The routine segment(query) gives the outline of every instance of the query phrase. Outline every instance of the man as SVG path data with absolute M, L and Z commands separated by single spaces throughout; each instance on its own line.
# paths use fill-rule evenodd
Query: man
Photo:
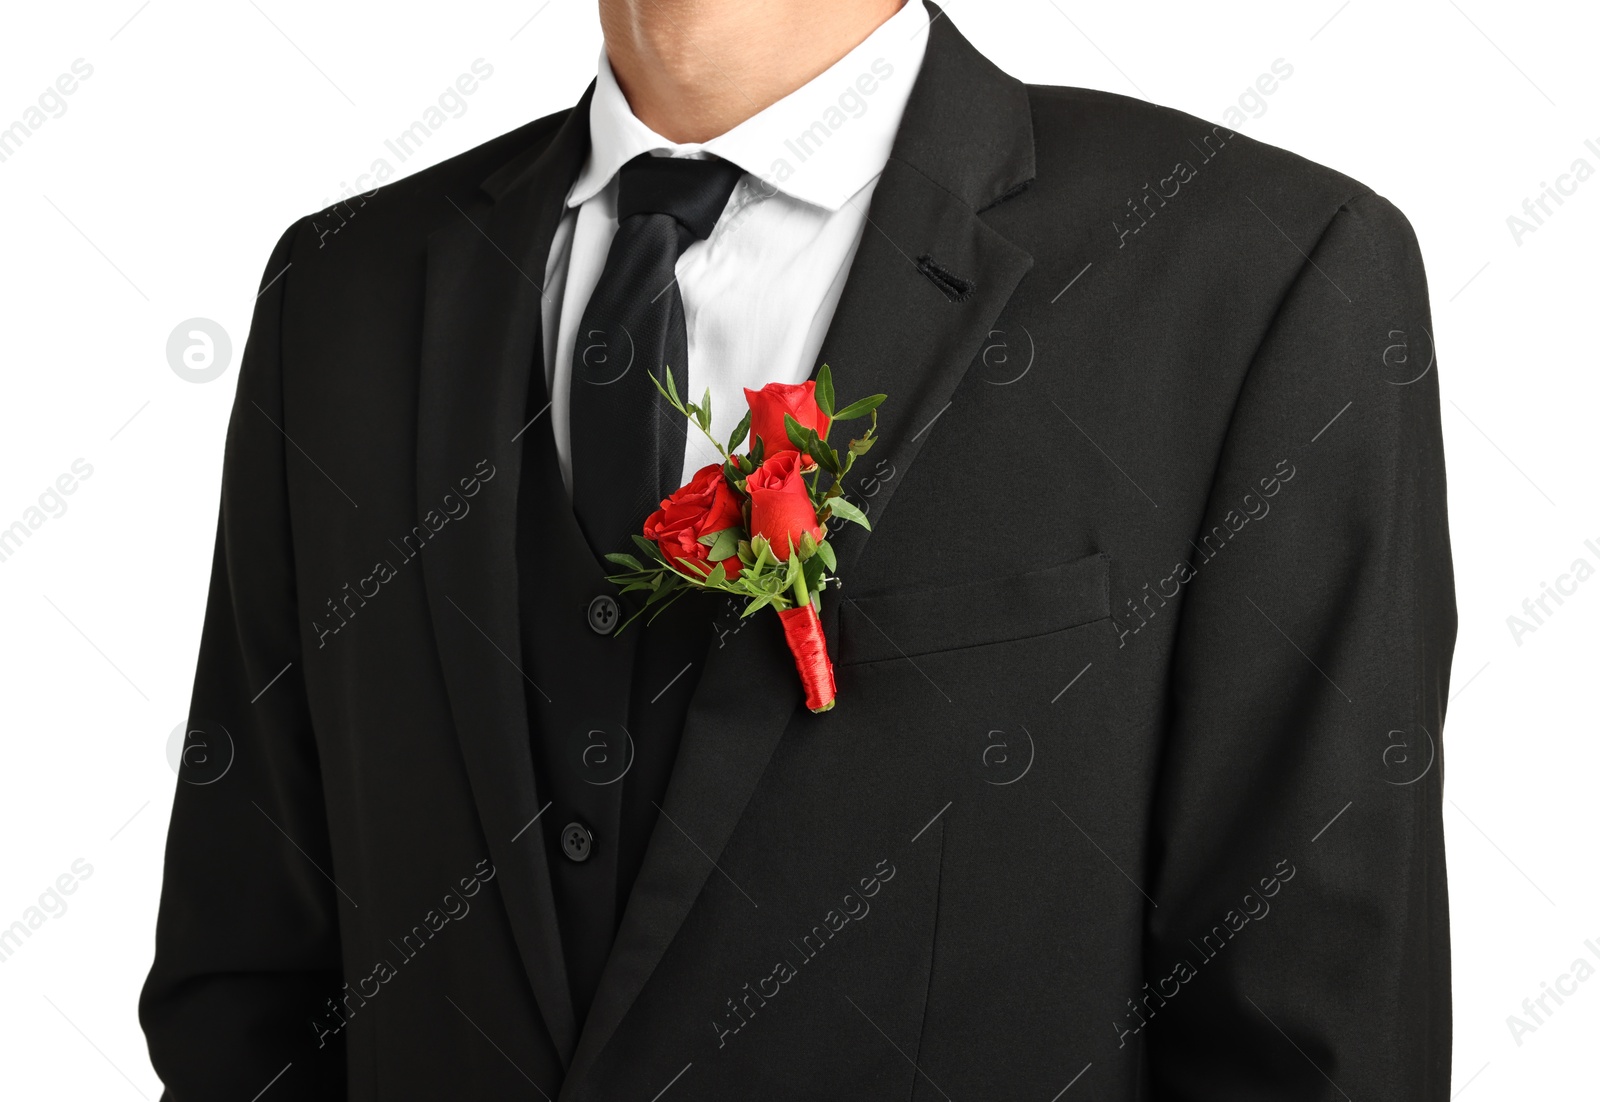
M 332 234 L 324 215 L 291 226 L 268 261 L 228 441 L 216 564 L 191 716 L 192 744 L 174 809 L 155 962 L 140 1009 L 167 1098 L 928 1099 L 1444 1099 L 1449 1091 L 1450 999 L 1439 746 L 1455 621 L 1432 339 L 1421 260 L 1404 217 L 1360 183 L 1197 119 L 1104 93 L 1022 85 L 987 63 L 932 3 L 762 4 L 601 1 L 606 48 L 598 80 L 576 105 L 380 191 Z M 775 619 L 692 600 L 630 626 L 602 558 L 706 458 L 652 387 L 664 367 L 711 396 L 719 438 L 742 413 L 741 388 L 805 380 L 826 361 L 843 400 L 884 392 L 877 445 L 847 486 L 874 526 L 835 534 L 841 588 L 822 600 L 839 706 L 810 714 Z

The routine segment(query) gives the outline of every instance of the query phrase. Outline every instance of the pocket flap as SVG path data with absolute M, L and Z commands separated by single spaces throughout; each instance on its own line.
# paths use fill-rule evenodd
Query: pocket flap
M 962 583 L 842 599 L 840 664 L 884 660 L 1043 635 L 1110 616 L 1110 555 L 1099 553 L 1078 560 L 1021 573 L 978 578 Z

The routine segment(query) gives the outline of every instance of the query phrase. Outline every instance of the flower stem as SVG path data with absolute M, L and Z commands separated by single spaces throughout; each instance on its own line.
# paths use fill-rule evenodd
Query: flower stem
M 711 434 L 709 430 L 699 425 L 698 421 L 692 417 L 687 418 L 694 423 L 713 445 L 717 452 L 725 463 L 730 457 L 729 453 L 725 451 L 722 444 Z

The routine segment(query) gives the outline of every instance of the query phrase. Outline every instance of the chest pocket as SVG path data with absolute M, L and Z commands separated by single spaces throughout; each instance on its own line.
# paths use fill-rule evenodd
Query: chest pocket
M 842 599 L 840 665 L 868 663 L 1042 636 L 1110 617 L 1110 555 L 1099 553 L 1076 560 L 1020 573 L 981 577 L 951 585 L 897 590 Z

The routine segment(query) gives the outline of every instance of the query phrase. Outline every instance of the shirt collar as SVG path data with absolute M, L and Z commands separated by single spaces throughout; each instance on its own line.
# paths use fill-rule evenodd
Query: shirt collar
M 800 88 L 725 133 L 704 143 L 673 143 L 653 131 L 633 114 L 602 51 L 589 114 L 590 152 L 568 196 L 566 205 L 576 208 L 602 190 L 625 162 L 644 152 L 673 156 L 716 155 L 733 163 L 791 197 L 835 212 L 884 169 L 925 51 L 929 16 L 923 0 L 907 0 L 900 10 L 830 68 Z

